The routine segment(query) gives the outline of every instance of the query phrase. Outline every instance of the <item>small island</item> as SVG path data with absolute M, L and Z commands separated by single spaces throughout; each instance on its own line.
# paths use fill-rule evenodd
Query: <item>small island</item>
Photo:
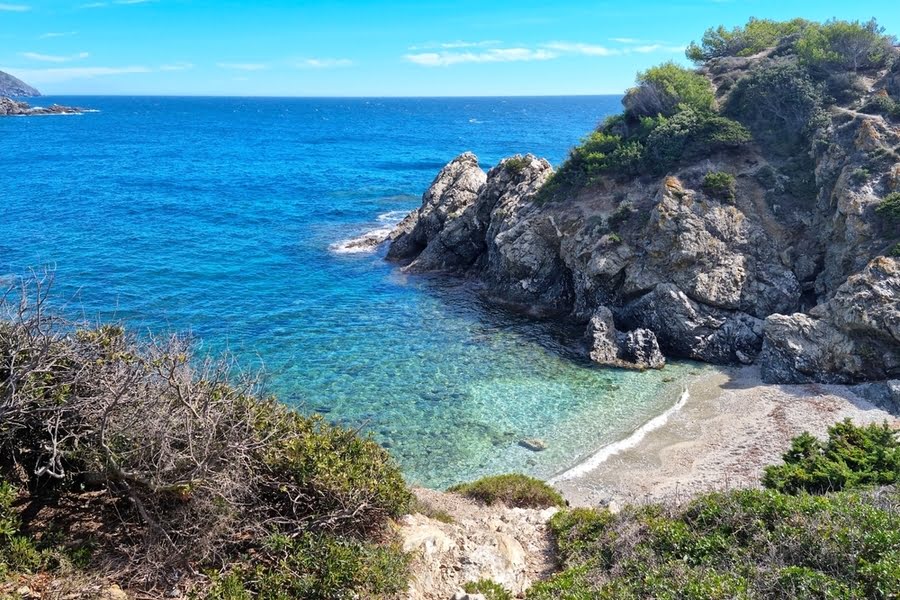
M 53 104 L 48 107 L 33 107 L 27 103 L 16 101 L 6 97 L 0 97 L 0 116 L 31 116 L 54 115 L 68 115 L 83 114 L 87 109 L 76 107 L 71 107 Z

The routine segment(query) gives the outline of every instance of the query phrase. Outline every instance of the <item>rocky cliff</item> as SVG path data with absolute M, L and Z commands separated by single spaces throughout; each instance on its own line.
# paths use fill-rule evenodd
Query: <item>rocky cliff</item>
M 80 114 L 86 111 L 84 108 L 70 107 L 54 104 L 48 107 L 33 107 L 24 102 L 19 102 L 6 97 L 0 97 L 0 116 L 30 116 L 49 115 L 72 114 Z
M 487 296 L 534 314 L 553 315 L 586 326 L 585 352 L 601 364 L 642 368 L 662 366 L 663 355 L 719 363 L 760 363 L 765 377 L 772 382 L 851 382 L 900 378 L 900 223 L 882 207 L 900 187 L 900 128 L 895 117 L 862 111 L 880 97 L 900 103 L 900 70 L 887 68 L 853 77 L 851 98 L 826 104 L 812 129 L 786 150 L 757 131 L 749 116 L 744 121 L 754 132 L 753 142 L 725 149 L 681 155 L 660 171 L 613 172 L 546 194 L 555 173 L 548 161 L 531 155 L 508 158 L 485 173 L 470 152 L 455 158 L 439 173 L 417 209 L 392 233 L 388 259 L 401 262 L 408 272 L 444 271 L 479 281 Z M 742 80 L 782 69 L 785 61 L 774 49 L 749 58 L 725 58 L 708 61 L 699 72 L 713 84 L 716 107 L 732 106 Z M 727 185 L 715 186 L 710 174 L 722 176 Z M 662 144 L 650 136 L 647 148 Z
M 0 96 L 23 97 L 36 97 L 41 95 L 39 91 L 13 76 L 0 70 Z

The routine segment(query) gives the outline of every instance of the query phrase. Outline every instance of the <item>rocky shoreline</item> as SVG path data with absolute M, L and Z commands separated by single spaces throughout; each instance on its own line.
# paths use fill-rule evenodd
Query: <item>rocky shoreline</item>
M 79 107 L 71 107 L 54 104 L 48 107 L 32 107 L 28 103 L 16 101 L 5 97 L 0 97 L 0 116 L 32 116 L 55 115 L 75 115 L 82 114 L 90 110 Z
M 641 369 L 662 367 L 665 357 L 693 359 L 720 365 L 760 365 L 763 380 L 772 383 L 852 383 L 900 379 L 900 262 L 897 226 L 877 208 L 885 197 L 900 192 L 900 129 L 885 117 L 855 110 L 852 105 L 831 107 L 808 152 L 810 159 L 771 152 L 764 144 L 751 144 L 678 164 L 665 175 L 607 176 L 553 198 L 541 193 L 555 173 L 548 161 L 529 154 L 506 158 L 486 173 L 472 152 L 460 155 L 443 168 L 423 197 L 422 204 L 391 233 L 387 257 L 411 273 L 442 272 L 463 276 L 482 284 L 488 297 L 531 314 L 552 315 L 585 327 L 584 353 L 600 365 Z M 735 81 L 769 59 L 763 56 L 752 59 L 713 61 L 705 68 L 723 103 Z M 900 88 L 900 76 L 888 71 L 866 81 L 874 97 L 892 86 Z M 710 173 L 730 177 L 734 190 L 724 196 L 706 185 Z

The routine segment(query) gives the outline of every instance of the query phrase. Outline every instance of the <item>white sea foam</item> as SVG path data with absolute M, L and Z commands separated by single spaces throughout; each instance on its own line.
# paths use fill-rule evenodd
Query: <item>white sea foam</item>
M 678 402 L 663 413 L 648 421 L 625 439 L 609 444 L 601 448 L 587 459 L 549 480 L 551 484 L 576 478 L 584 475 L 594 470 L 612 457 L 625 450 L 636 447 L 649 433 L 665 425 L 669 419 L 683 408 L 690 397 L 689 391 L 684 389 Z
M 337 254 L 362 254 L 375 252 L 388 238 L 394 227 L 402 221 L 408 213 L 404 211 L 396 210 L 377 215 L 376 220 L 381 226 L 365 232 L 358 236 L 333 243 L 329 247 L 330 251 Z

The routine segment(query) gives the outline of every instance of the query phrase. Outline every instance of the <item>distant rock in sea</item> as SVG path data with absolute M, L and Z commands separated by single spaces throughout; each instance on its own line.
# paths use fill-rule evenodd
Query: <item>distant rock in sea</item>
M 23 102 L 19 102 L 6 97 L 0 97 L 0 116 L 28 116 L 80 114 L 87 112 L 87 109 L 76 107 L 70 107 L 54 104 L 48 107 L 32 107 L 28 104 Z
M 23 97 L 37 97 L 41 95 L 39 91 L 13 76 L 0 70 L 0 96 Z

